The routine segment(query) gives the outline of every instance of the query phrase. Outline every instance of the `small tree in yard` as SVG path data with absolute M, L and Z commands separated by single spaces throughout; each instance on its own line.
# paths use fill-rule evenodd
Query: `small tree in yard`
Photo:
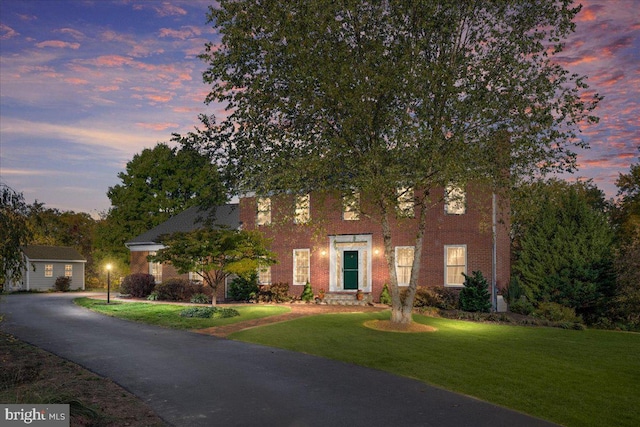
M 424 236 L 428 228 L 426 211 L 440 201 L 434 190 L 478 181 L 495 190 L 510 188 L 511 181 L 546 171 L 574 169 L 576 159 L 571 148 L 585 145 L 576 137 L 581 123 L 596 120 L 590 115 L 600 96 L 586 97 L 584 78 L 570 73 L 552 59 L 563 48 L 562 41 L 574 28 L 572 20 L 580 9 L 569 1 L 545 0 L 516 0 L 508 2 L 435 0 L 420 2 L 337 2 L 326 0 L 308 2 L 236 0 L 221 0 L 218 6 L 209 8 L 209 20 L 221 36 L 221 43 L 210 43 L 201 58 L 208 62 L 203 80 L 212 86 L 206 102 L 220 102 L 226 107 L 224 120 L 217 125 L 215 118 L 202 116 L 203 128 L 178 139 L 209 152 L 223 169 L 230 189 L 237 194 L 249 191 L 262 195 L 320 192 L 360 193 L 361 214 L 379 223 L 384 245 L 392 304 L 391 321 L 401 326 L 412 322 L 412 312 L 420 271 Z M 414 200 L 416 220 L 411 223 L 415 252 L 406 298 L 401 298 L 396 272 L 392 225 L 405 199 Z
M 157 252 L 155 256 L 148 256 L 150 262 L 170 262 L 180 274 L 194 272 L 202 277 L 203 281 L 213 289 L 212 305 L 216 305 L 216 297 L 218 286 L 224 284 L 225 279 L 231 275 L 245 275 L 256 270 L 260 267 L 275 264 L 274 254 L 267 249 L 268 241 L 258 232 L 242 230 L 204 228 L 189 232 L 180 232 L 161 237 L 160 241 L 165 247 Z
M 465 311 L 476 312 L 490 312 L 491 304 L 488 282 L 480 271 L 475 271 L 470 275 L 463 274 L 465 278 L 464 287 L 461 291 L 459 298 L 461 309 Z

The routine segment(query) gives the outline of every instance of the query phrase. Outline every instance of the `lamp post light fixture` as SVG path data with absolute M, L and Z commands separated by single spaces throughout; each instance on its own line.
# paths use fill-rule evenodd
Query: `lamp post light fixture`
M 107 304 L 111 303 L 110 302 L 110 272 L 112 267 L 111 264 L 107 264 L 106 266 L 107 272 Z

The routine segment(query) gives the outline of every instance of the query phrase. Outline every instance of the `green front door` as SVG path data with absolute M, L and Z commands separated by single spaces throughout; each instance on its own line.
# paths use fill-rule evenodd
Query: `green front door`
M 358 290 L 358 251 L 344 251 L 343 256 L 343 264 L 344 290 Z

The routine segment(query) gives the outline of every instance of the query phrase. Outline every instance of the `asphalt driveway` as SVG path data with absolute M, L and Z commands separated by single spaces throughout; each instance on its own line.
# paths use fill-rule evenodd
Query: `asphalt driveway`
M 187 332 L 168 329 L 120 320 L 95 313 L 74 305 L 72 300 L 77 294 L 24 294 L 3 296 L 0 300 L 0 313 L 6 315 L 0 329 L 28 342 L 79 364 L 100 375 L 111 379 L 145 401 L 168 423 L 179 426 L 461 426 L 548 426 L 552 424 L 471 398 L 426 385 L 421 382 L 370 369 L 308 355 Z

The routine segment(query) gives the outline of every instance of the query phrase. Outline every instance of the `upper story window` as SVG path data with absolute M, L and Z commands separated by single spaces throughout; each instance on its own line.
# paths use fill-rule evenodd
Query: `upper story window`
M 445 190 L 445 212 L 448 214 L 461 215 L 466 213 L 466 194 L 463 188 L 455 185 L 448 185 Z
M 47 277 L 53 277 L 53 264 L 45 264 L 44 272 L 44 276 Z
M 257 210 L 256 225 L 260 226 L 261 225 L 267 225 L 271 224 L 271 202 L 270 198 L 258 197 L 257 200 Z
M 65 264 L 65 274 L 64 272 L 65 277 L 72 277 L 73 273 L 73 265 L 71 265 L 67 264 L 66 266 Z
M 294 223 L 298 224 L 302 224 L 310 222 L 310 194 L 295 197 L 295 210 Z
M 293 282 L 294 285 L 304 285 L 310 281 L 310 249 L 294 249 L 293 252 L 293 275 L 294 273 Z
M 464 286 L 464 278 L 463 273 L 466 274 L 467 266 L 467 260 L 466 245 L 447 245 L 445 248 L 445 286 Z
M 353 193 L 343 196 L 342 202 L 343 210 L 343 220 L 359 220 L 360 212 L 360 194 L 357 192 L 353 192 Z
M 415 204 L 414 199 L 415 198 L 414 191 L 413 187 L 401 187 L 397 189 L 397 210 L 398 216 L 409 218 L 413 218 L 415 216 L 414 207 Z
M 395 250 L 396 270 L 398 285 L 401 286 L 405 286 L 409 285 L 414 258 L 414 246 L 403 246 L 401 247 L 396 247 Z

